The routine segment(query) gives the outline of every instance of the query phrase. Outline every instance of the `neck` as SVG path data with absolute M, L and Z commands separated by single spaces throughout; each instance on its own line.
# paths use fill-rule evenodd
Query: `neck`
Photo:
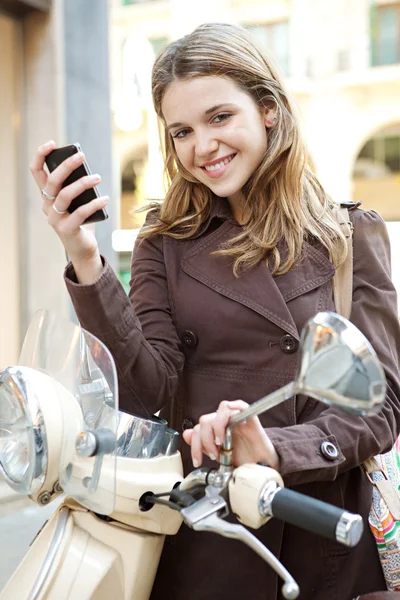
M 245 208 L 245 199 L 242 193 L 238 191 L 238 193 L 234 195 L 227 198 L 233 215 L 236 221 L 241 225 L 245 224 L 247 222 L 248 212 Z

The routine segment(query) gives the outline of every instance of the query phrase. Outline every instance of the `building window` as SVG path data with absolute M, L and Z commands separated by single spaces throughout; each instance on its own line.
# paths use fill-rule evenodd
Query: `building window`
M 257 25 L 244 25 L 251 33 L 261 50 L 264 51 L 276 61 L 283 74 L 287 76 L 289 75 L 289 21 L 281 21 L 280 22 Z
M 371 8 L 371 62 L 372 66 L 388 65 L 400 63 L 400 2 L 377 6 L 373 5 Z

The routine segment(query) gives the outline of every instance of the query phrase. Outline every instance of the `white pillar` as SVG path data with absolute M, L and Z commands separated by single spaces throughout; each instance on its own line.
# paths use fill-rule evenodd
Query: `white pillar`
M 0 100 L 0 176 L 1 186 L 0 209 L 0 361 L 0 369 L 17 361 L 20 343 L 19 319 L 20 299 L 19 204 L 19 182 L 21 178 L 19 169 L 18 134 L 21 120 L 19 83 L 21 74 L 17 50 L 20 44 L 21 28 L 19 22 L 0 14 L 0 87 L 1 91 Z

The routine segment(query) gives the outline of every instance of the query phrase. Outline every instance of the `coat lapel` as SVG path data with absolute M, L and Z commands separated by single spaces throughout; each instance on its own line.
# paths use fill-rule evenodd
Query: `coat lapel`
M 264 263 L 245 271 L 238 279 L 234 276 L 232 266 L 233 262 L 231 258 L 226 256 L 211 256 L 212 252 L 220 248 L 221 244 L 238 233 L 238 227 L 230 221 L 225 221 L 218 229 L 196 241 L 184 255 L 182 259 L 181 266 L 184 272 L 220 294 L 244 305 L 263 316 L 299 340 L 299 333 L 287 304 L 292 299 L 313 289 L 333 277 L 335 269 L 328 259 L 324 255 L 309 244 L 305 244 L 304 256 L 302 260 L 286 274 L 275 278 Z
M 301 295 L 306 293 L 320 286 L 333 277 L 335 273 L 335 269 L 333 265 L 322 251 L 305 242 L 303 248 L 303 257 L 289 272 L 274 279 L 279 289 L 283 299 L 286 303 Z

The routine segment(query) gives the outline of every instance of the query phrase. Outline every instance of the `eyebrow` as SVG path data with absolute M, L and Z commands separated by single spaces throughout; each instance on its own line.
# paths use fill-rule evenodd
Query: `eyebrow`
M 224 107 L 233 106 L 235 106 L 229 103 L 223 103 L 215 105 L 214 106 L 206 110 L 204 114 L 208 115 Z M 185 124 L 181 122 L 176 122 L 172 124 L 167 126 L 168 131 L 169 130 L 177 127 L 181 127 Z

